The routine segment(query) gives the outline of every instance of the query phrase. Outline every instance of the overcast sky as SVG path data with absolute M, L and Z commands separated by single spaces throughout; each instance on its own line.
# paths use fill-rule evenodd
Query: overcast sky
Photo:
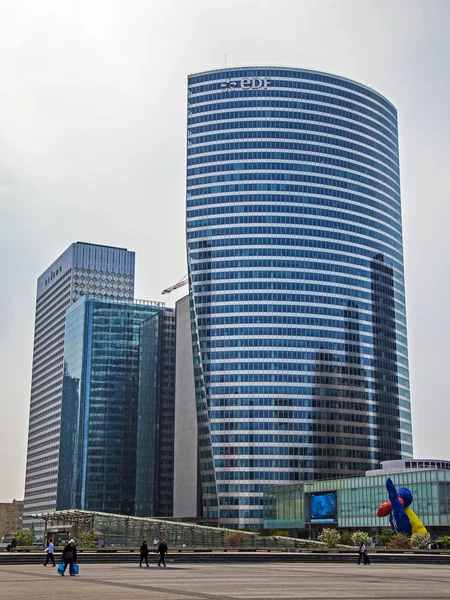
M 450 402 L 444 375 L 449 371 L 449 314 L 450 210 L 447 174 L 450 162 L 450 2 L 446 0 L 144 0 L 0 0 L 0 411 L 0 502 L 23 497 L 34 321 L 36 279 L 74 240 L 121 246 L 136 251 L 136 297 L 160 301 L 160 291 L 186 274 L 184 225 L 185 195 L 186 74 L 224 66 L 225 53 L 228 65 L 286 65 L 327 71 L 361 81 L 387 96 L 399 111 L 400 147 L 407 300 L 415 456 L 450 458 Z M 168 299 L 171 305 L 183 292 Z

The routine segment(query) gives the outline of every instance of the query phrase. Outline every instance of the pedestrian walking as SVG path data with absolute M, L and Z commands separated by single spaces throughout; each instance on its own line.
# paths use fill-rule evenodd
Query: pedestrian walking
M 69 572 L 70 576 L 74 576 L 75 574 L 74 566 L 77 560 L 77 552 L 75 542 L 72 538 L 67 545 L 63 548 L 62 558 L 64 565 L 63 571 L 60 575 L 64 576 L 68 564 L 69 566 Z
M 142 563 L 144 559 L 147 567 L 149 567 L 148 558 L 149 551 L 147 543 L 147 541 L 143 541 L 143 542 L 140 548 L 140 565 L 138 566 L 142 567 Z
M 48 545 L 45 551 L 47 554 L 44 566 L 47 566 L 48 562 L 52 560 L 52 566 L 55 567 L 56 565 L 54 558 L 54 545 L 51 537 L 48 540 Z
M 366 545 L 362 542 L 359 548 L 359 555 L 357 564 L 360 565 L 361 561 L 361 558 L 363 558 L 363 564 L 366 565 L 370 565 L 370 560 L 367 551 Z
M 160 556 L 159 562 L 158 563 L 158 567 L 161 567 L 161 561 L 166 568 L 165 557 L 168 552 L 168 547 L 166 543 L 165 538 L 163 537 L 160 542 L 158 548 L 158 552 Z

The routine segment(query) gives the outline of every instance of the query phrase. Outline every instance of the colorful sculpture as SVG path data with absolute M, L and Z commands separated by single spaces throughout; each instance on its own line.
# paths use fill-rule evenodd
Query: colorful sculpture
M 409 506 L 411 505 L 413 498 L 411 491 L 403 487 L 396 490 L 395 486 L 389 477 L 386 482 L 386 486 L 389 497 L 389 501 L 382 504 L 379 508 L 377 514 L 378 517 L 384 517 L 388 515 L 392 530 L 405 535 L 410 536 L 414 533 L 427 533 L 427 530 L 420 519 Z

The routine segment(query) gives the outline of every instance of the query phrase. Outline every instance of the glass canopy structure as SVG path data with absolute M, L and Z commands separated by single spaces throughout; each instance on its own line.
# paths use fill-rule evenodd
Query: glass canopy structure
M 75 538 L 83 531 L 93 531 L 98 539 L 98 546 L 134 547 L 139 546 L 143 540 L 148 540 L 150 546 L 154 539 L 166 538 L 169 548 L 227 548 L 233 545 L 228 536 L 237 535 L 235 530 L 153 518 L 138 517 L 80 510 L 67 510 L 44 514 L 32 515 L 36 519 L 42 519 L 45 523 L 45 530 L 44 541 L 48 531 L 54 532 L 60 529 L 66 531 L 68 535 Z M 261 536 L 255 533 L 247 532 L 238 532 L 244 537 L 244 547 L 253 549 L 273 548 L 280 544 L 284 547 L 299 547 L 311 542 L 305 540 L 274 536 Z

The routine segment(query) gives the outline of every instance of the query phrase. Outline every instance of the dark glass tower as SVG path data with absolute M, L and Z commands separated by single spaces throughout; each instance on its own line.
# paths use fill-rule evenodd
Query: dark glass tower
M 219 517 L 222 524 L 237 527 L 260 526 L 262 515 L 262 490 L 268 484 L 356 474 L 378 467 L 380 460 L 412 457 L 397 121 L 397 110 L 385 97 L 359 83 L 328 74 L 299 69 L 259 67 L 219 70 L 191 75 L 188 80 L 187 235 L 203 510 L 205 516 Z
M 64 355 L 64 374 L 62 398 L 57 500 L 57 509 L 81 509 L 135 515 L 138 424 L 139 411 L 140 329 L 142 323 L 165 313 L 164 304 L 142 301 L 128 302 L 89 296 L 85 296 L 67 310 Z M 149 421 L 149 430 L 157 428 L 157 421 Z M 154 373 L 159 386 L 159 372 Z M 157 395 L 153 400 L 157 405 L 160 399 Z
M 140 324 L 139 406 L 138 412 L 136 472 L 136 516 L 173 516 L 174 438 L 175 389 L 175 310 L 166 309 Z

